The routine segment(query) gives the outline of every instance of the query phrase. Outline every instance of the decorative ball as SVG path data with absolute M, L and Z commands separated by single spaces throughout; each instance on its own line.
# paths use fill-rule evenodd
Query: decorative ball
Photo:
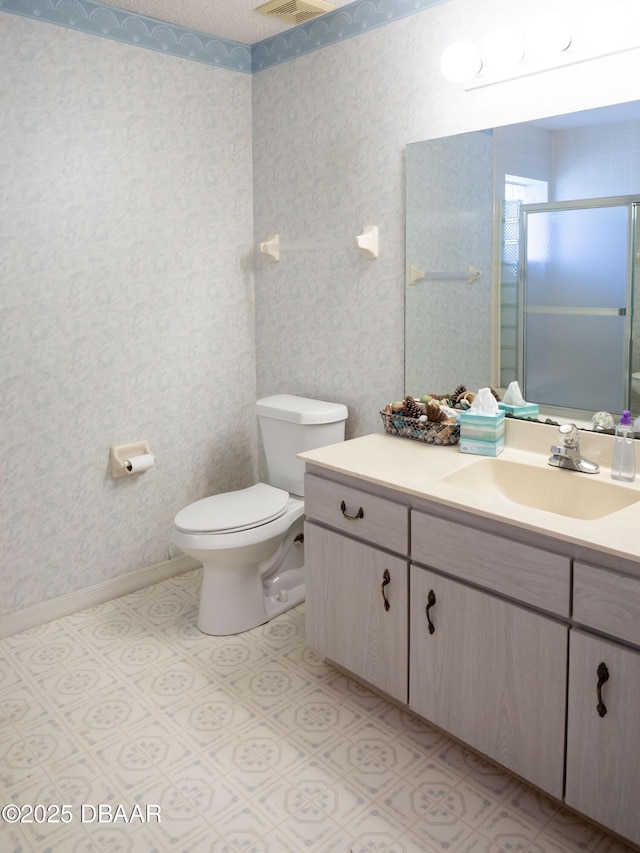
M 592 427 L 594 431 L 604 431 L 613 429 L 615 425 L 613 416 L 609 413 L 604 411 L 600 411 L 595 413 L 592 419 Z

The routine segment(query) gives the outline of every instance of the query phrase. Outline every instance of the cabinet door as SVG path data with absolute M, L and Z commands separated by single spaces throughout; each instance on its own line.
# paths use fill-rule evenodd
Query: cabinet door
M 638 808 L 640 776 L 638 754 L 640 738 L 640 653 L 573 629 L 570 639 L 566 798 L 567 804 L 640 845 L 640 812 Z M 599 668 L 604 662 L 608 680 L 602 682 L 598 697 Z
M 408 566 L 406 560 L 391 556 L 373 547 L 350 539 L 337 533 L 305 522 L 306 634 L 309 645 L 321 654 L 398 700 L 407 703 L 408 653 Z
M 410 652 L 410 709 L 559 799 L 562 795 L 566 703 L 567 627 L 543 616 L 418 567 L 411 566 Z

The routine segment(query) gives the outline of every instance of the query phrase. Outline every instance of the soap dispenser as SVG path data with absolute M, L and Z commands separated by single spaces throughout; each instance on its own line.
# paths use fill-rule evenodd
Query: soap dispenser
M 611 470 L 612 479 L 630 482 L 635 479 L 635 449 L 630 411 L 625 410 L 615 431 L 615 439 Z

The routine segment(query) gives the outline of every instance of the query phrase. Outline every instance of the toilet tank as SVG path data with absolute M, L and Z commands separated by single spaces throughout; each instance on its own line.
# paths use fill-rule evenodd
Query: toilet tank
M 265 453 L 269 484 L 299 496 L 304 496 L 304 463 L 295 457 L 298 453 L 343 441 L 348 410 L 345 405 L 283 394 L 263 398 L 257 401 L 256 407 Z

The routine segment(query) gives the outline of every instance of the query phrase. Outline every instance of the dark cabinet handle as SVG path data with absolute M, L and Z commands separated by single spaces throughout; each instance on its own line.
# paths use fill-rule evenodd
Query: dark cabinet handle
M 435 627 L 431 620 L 430 615 L 430 609 L 434 606 L 436 602 L 436 598 L 435 594 L 433 590 L 429 590 L 427 598 L 427 604 L 425 608 L 425 611 L 428 624 L 428 630 L 430 634 L 433 634 L 435 630 Z
M 388 569 L 384 569 L 383 578 L 381 585 L 381 592 L 384 602 L 384 608 L 387 612 L 390 608 L 390 603 L 388 599 L 387 599 L 385 587 L 389 584 L 391 579 Z
M 362 519 L 364 516 L 363 508 L 361 506 L 358 511 L 355 515 L 349 515 L 346 511 L 346 505 L 345 501 L 342 501 L 340 506 L 343 516 L 348 519 L 353 520 Z
M 597 700 L 598 698 L 597 710 L 600 717 L 604 717 L 607 713 L 607 709 L 602 700 L 601 690 L 603 685 L 609 678 L 609 672 L 606 665 L 603 661 L 597 668 L 598 683 L 597 681 Z

